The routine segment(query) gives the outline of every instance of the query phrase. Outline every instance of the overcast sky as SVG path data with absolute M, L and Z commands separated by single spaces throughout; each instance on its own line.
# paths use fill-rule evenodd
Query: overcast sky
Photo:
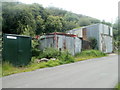
M 113 23 L 117 17 L 118 15 L 118 1 L 120 0 L 18 0 L 18 1 L 28 4 L 37 3 L 41 4 L 45 7 L 52 6 L 64 9 L 70 11 L 75 12 L 73 13 L 81 14 L 93 17 L 101 20 L 105 20 L 105 21 Z

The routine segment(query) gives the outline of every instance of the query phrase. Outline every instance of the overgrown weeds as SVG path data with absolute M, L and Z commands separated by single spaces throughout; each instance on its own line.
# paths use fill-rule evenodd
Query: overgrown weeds
M 120 90 L 120 81 L 114 88 L 113 90 Z
M 76 61 L 79 61 L 88 59 L 100 57 L 106 56 L 108 55 L 98 50 L 86 50 L 84 51 L 80 52 L 82 53 L 77 53 L 75 56 Z
M 38 57 L 39 59 L 42 58 L 49 58 L 47 59 L 54 58 L 58 58 L 56 57 L 60 56 L 60 51 L 56 50 L 58 49 L 51 48 L 48 48 L 44 49 L 44 50 L 40 52 Z
M 11 64 L 12 63 L 7 62 L 3 62 L 3 64 L 2 71 L 3 69 L 2 75 L 4 76 L 16 73 L 25 72 L 31 71 L 42 68 L 57 66 L 59 65 L 71 63 L 82 60 L 86 60 L 87 59 L 99 57 L 105 56 L 107 55 L 99 51 L 95 50 L 90 50 L 82 51 L 82 52 L 77 54 L 74 56 L 73 56 L 66 51 L 61 51 L 61 52 L 55 49 L 49 48 L 47 49 L 42 52 L 41 51 L 38 57 L 32 57 L 30 64 L 26 66 L 20 67 L 16 67 Z M 47 58 L 49 59 L 50 59 L 50 60 L 47 62 L 43 62 L 37 63 L 36 61 L 39 57 L 39 59 L 43 58 Z M 49 58 L 56 58 L 56 60 L 52 60 L 52 59 Z

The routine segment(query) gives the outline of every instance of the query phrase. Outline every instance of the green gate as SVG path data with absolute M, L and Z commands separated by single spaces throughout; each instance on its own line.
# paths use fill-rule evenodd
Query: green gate
M 30 61 L 31 59 L 31 37 L 19 35 L 9 34 L 4 34 L 3 37 L 3 61 L 8 61 L 14 65 L 17 66 L 27 65 Z

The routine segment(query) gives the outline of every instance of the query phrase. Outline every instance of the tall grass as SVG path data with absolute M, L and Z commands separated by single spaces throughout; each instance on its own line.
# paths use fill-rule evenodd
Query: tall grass
M 98 50 L 86 50 L 84 51 L 80 52 L 82 53 L 77 53 L 75 56 L 75 57 L 77 61 L 86 60 L 87 59 L 101 57 L 106 56 L 108 55 Z
M 11 75 L 9 74 L 19 73 L 20 72 L 19 68 L 14 67 L 11 63 L 7 62 L 3 62 L 2 69 L 2 76 Z
M 120 81 L 115 87 L 113 90 L 120 90 Z
M 36 57 L 32 57 L 30 64 L 26 66 L 20 67 L 16 67 L 11 64 L 12 63 L 7 62 L 3 62 L 2 71 L 3 69 L 2 75 L 4 76 L 16 73 L 25 72 L 32 71 L 38 69 L 47 67 L 51 67 L 60 65 L 65 64 L 72 63 L 76 61 L 84 60 L 92 58 L 105 56 L 107 55 L 99 51 L 95 50 L 90 50 L 82 51 L 82 52 L 77 54 L 74 56 L 73 56 L 66 51 L 59 52 L 58 50 L 49 48 L 49 49 L 42 52 L 38 58 L 44 58 L 42 57 L 50 58 L 54 58 L 58 59 L 54 61 L 55 60 L 50 60 L 47 62 L 43 62 L 37 63 L 36 60 L 37 58 Z
M 0 77 L 2 77 L 2 64 L 0 62 Z

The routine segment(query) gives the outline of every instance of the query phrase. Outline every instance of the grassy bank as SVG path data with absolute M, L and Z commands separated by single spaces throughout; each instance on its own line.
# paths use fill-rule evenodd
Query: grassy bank
M 101 57 L 106 56 L 108 55 L 97 50 L 84 50 L 86 51 L 82 51 L 82 52 L 75 55 L 75 59 L 76 61 L 80 61 L 88 59 Z
M 2 64 L 0 64 L 0 77 L 2 77 Z
M 3 62 L 2 73 L 3 76 L 6 76 L 12 74 L 18 73 L 31 71 L 42 68 L 51 67 L 52 67 L 64 64 L 73 63 L 79 61 L 86 60 L 88 59 L 102 57 L 107 55 L 99 51 L 95 50 L 87 50 L 77 54 L 74 56 L 71 55 L 67 52 L 60 52 L 56 50 L 50 49 L 46 49 L 48 50 L 44 50 L 44 52 L 40 53 L 41 54 L 37 57 L 33 57 L 29 65 L 21 67 L 16 67 L 11 64 L 8 62 Z M 48 58 L 56 58 L 56 60 L 53 60 L 51 59 L 47 62 L 43 62 L 37 63 L 36 60 L 39 59 L 44 58 L 42 57 Z
M 120 90 L 120 81 L 115 87 L 115 89 L 113 90 Z

